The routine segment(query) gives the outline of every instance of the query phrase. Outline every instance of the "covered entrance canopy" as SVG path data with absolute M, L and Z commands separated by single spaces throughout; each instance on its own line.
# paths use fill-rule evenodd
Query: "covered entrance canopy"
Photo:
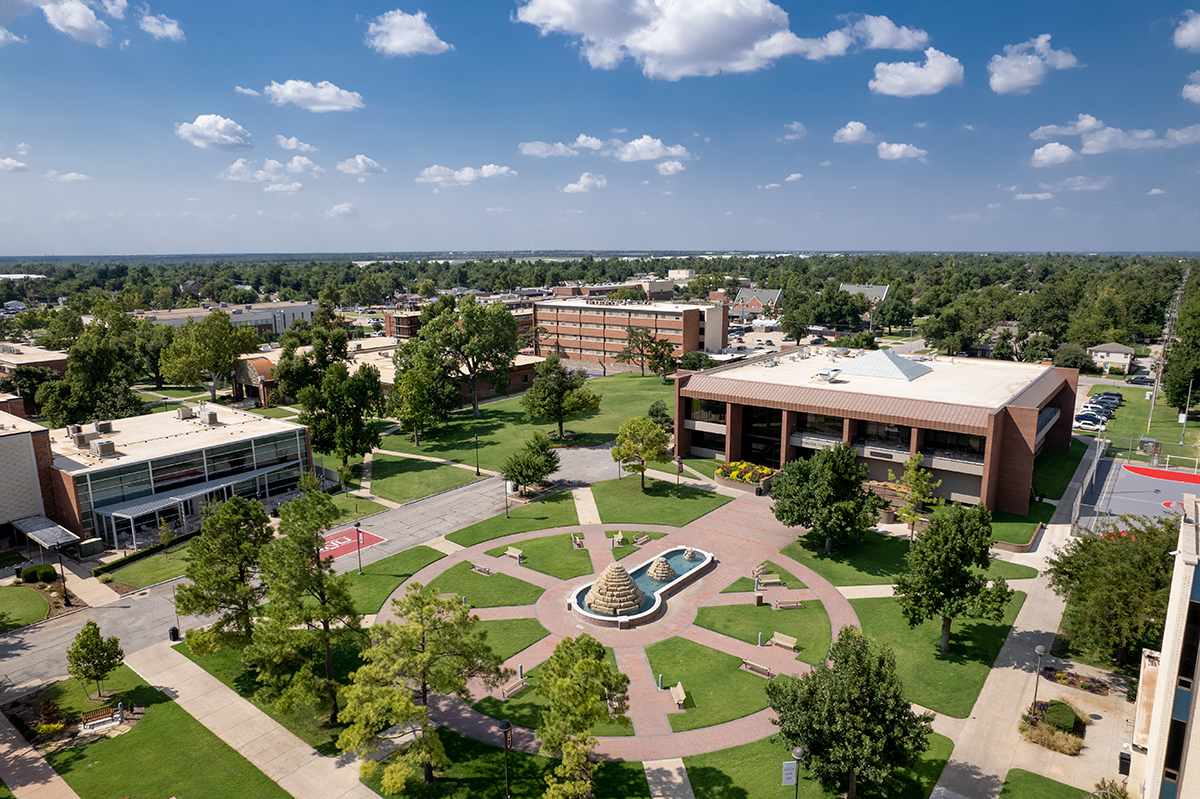
M 44 516 L 35 515 L 13 521 L 12 525 L 18 530 L 26 534 L 29 539 L 48 549 L 56 549 L 60 547 L 79 542 L 80 537 Z

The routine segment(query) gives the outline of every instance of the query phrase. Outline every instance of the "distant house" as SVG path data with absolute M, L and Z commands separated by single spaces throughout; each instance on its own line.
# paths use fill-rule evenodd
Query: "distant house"
M 187 280 L 179 285 L 180 293 L 198 297 L 202 296 L 204 285 L 198 281 L 192 280 Z
M 851 284 L 840 284 L 840 290 L 844 291 L 852 295 L 863 294 L 866 298 L 872 307 L 886 299 L 891 285 Z
M 1115 342 L 1111 342 L 1089 348 L 1088 353 L 1097 367 L 1102 368 L 1115 367 L 1127 372 L 1131 369 L 1135 352 L 1133 348 Z
M 730 309 L 730 316 L 743 320 L 752 319 L 765 311 L 773 309 L 778 304 L 781 294 L 781 290 L 775 290 L 740 288 Z

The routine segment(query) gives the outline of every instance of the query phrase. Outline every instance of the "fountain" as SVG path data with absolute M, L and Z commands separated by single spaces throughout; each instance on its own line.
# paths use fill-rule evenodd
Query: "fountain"
M 711 553 L 689 547 L 677 546 L 640 564 L 630 572 L 617 562 L 609 565 L 596 581 L 577 590 L 572 597 L 572 609 L 587 622 L 601 626 L 628 628 L 654 620 L 664 611 L 666 598 L 693 581 L 714 565 L 715 561 Z

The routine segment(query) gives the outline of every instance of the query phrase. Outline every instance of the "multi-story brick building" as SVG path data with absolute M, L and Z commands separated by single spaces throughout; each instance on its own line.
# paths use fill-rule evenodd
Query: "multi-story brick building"
M 184 308 L 143 312 L 139 311 L 135 315 L 158 324 L 180 326 L 190 319 L 197 321 L 218 310 L 228 313 L 234 326 L 248 325 L 255 327 L 260 334 L 267 337 L 278 336 L 297 321 L 302 320 L 311 323 L 318 306 L 316 302 L 284 301 L 276 302 L 247 304 L 203 303 L 197 308 Z

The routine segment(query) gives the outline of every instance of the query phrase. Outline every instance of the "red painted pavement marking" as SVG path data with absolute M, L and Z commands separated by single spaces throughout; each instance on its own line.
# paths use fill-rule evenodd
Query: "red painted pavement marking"
M 336 558 L 355 552 L 358 548 L 358 536 L 353 529 L 325 535 L 325 544 L 320 553 L 321 559 Z M 372 533 L 361 531 L 362 549 L 384 541 L 382 537 Z
M 1183 473 L 1159 469 L 1123 464 L 1122 468 L 1138 475 L 1163 480 L 1193 484 L 1200 484 L 1200 475 Z

